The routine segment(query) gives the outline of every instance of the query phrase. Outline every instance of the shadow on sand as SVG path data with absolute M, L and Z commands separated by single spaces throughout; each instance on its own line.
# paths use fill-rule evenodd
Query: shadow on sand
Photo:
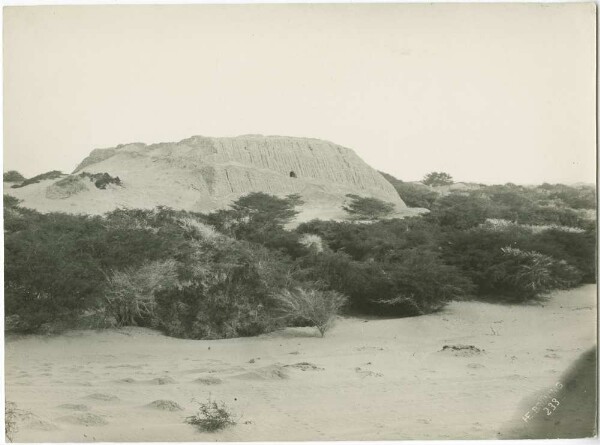
M 532 397 L 526 398 L 521 405 L 515 419 L 505 426 L 504 431 L 498 437 L 504 439 L 554 439 L 583 438 L 595 436 L 597 429 L 596 421 L 597 415 L 597 352 L 595 347 L 582 354 L 572 366 L 563 375 L 554 387 L 548 388 Z

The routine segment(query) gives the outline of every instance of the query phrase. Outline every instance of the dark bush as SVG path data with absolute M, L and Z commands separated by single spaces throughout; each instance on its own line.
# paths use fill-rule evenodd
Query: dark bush
M 93 253 L 107 249 L 101 235 L 104 229 L 100 218 L 59 214 L 35 215 L 39 220 L 32 224 L 24 224 L 17 232 L 5 233 L 5 312 L 7 316 L 17 316 L 19 330 L 34 331 L 45 323 L 60 320 L 94 307 L 101 298 L 104 285 L 104 277 L 99 260 Z M 8 225 L 14 229 L 14 225 L 11 221 Z
M 562 289 L 574 286 L 581 281 L 581 273 L 564 261 L 558 261 L 548 256 L 532 251 L 524 251 L 516 248 L 508 247 L 502 248 L 497 263 L 488 271 L 489 285 L 492 293 L 511 301 L 522 302 L 534 299 L 554 289 Z
M 13 207 L 5 215 L 5 307 L 7 316 L 13 316 L 14 326 L 23 331 L 34 331 L 46 323 L 57 323 L 64 319 L 74 319 L 90 310 L 96 310 L 104 306 L 107 287 L 106 277 L 115 271 L 139 267 L 148 262 L 173 259 L 183 262 L 189 261 L 192 249 L 177 219 L 178 214 L 170 209 L 144 210 L 137 211 L 119 210 L 110 213 L 105 218 L 57 213 L 41 214 L 32 210 Z
M 443 172 L 433 172 L 426 174 L 422 181 L 423 184 L 428 185 L 435 186 L 439 186 L 450 185 L 454 183 L 452 176 L 450 174 Z
M 423 250 L 437 250 L 441 233 L 439 226 L 421 217 L 414 217 L 402 219 L 393 219 L 378 221 L 371 224 L 357 224 L 349 222 L 339 222 L 314 220 L 306 223 L 300 224 L 296 230 L 301 234 L 308 233 L 320 236 L 327 246 L 334 251 L 339 251 L 350 255 L 352 259 L 359 261 L 376 260 L 381 261 L 392 255 L 396 251 L 418 247 Z
M 395 261 L 379 262 L 374 261 L 360 262 L 351 260 L 348 256 L 342 253 L 325 252 L 303 258 L 301 268 L 304 279 L 320 283 L 326 288 L 337 291 L 348 296 L 351 307 L 355 312 L 385 315 L 407 316 L 428 313 L 439 309 L 452 300 L 463 299 L 470 294 L 473 288 L 471 283 L 457 268 L 443 264 L 435 253 L 408 249 L 397 253 Z
M 583 233 L 575 233 L 550 230 L 539 233 L 532 233 L 530 229 L 514 225 L 501 230 L 491 230 L 485 227 L 480 227 L 465 231 L 448 234 L 447 240 L 443 245 L 443 257 L 446 262 L 460 268 L 477 286 L 477 294 L 481 296 L 493 296 L 499 299 L 525 300 L 533 298 L 552 289 L 576 285 L 584 278 L 591 279 L 595 253 L 591 241 L 594 235 Z M 549 279 L 531 289 L 524 285 L 531 277 L 526 277 L 525 270 L 529 267 L 535 273 L 550 273 L 556 277 L 556 283 Z M 521 275 L 525 281 L 519 281 Z M 520 257 L 517 252 L 524 252 Z
M 221 232 L 234 238 L 260 244 L 271 249 L 278 250 L 294 257 L 307 253 L 299 241 L 297 233 L 285 230 L 284 227 L 298 212 L 295 207 L 302 205 L 302 201 L 298 195 L 291 195 L 281 198 L 263 193 L 251 193 L 238 199 L 231 205 L 231 209 L 217 211 L 206 216 L 205 221 Z
M 476 226 L 484 222 L 490 215 L 488 200 L 475 194 L 464 195 L 462 194 L 450 194 L 437 200 L 431 209 L 431 212 L 425 216 L 426 219 L 434 221 L 441 226 L 459 230 L 465 230 Z
M 161 328 L 169 335 L 187 338 L 224 338 L 255 335 L 271 330 L 279 326 L 273 313 L 274 306 L 271 295 L 275 292 L 293 285 L 290 273 L 290 265 L 285 258 L 270 252 L 266 248 L 224 238 L 196 244 L 194 253 L 188 265 L 187 281 L 182 281 L 181 286 L 156 292 L 156 314 Z
M 21 182 L 26 180 L 26 178 L 21 174 L 17 171 L 13 170 L 5 172 L 4 171 L 3 177 L 3 181 L 6 182 Z
M 106 185 L 113 184 L 121 186 L 122 185 L 121 181 L 119 177 L 113 177 L 107 173 L 96 173 L 94 174 L 86 172 L 82 172 L 78 176 L 89 178 L 90 181 L 93 182 L 96 187 L 103 190 L 106 189 Z

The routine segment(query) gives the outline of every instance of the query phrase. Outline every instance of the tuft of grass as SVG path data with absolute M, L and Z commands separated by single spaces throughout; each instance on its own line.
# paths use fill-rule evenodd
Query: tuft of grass
M 296 288 L 293 292 L 285 289 L 274 295 L 283 318 L 292 319 L 300 319 L 317 328 L 322 338 L 325 332 L 331 328 L 339 311 L 347 301 L 347 297 L 335 291 L 323 291 L 311 289 Z
M 130 268 L 120 271 L 115 271 L 108 279 L 105 301 L 107 313 L 114 317 L 118 326 L 136 325 L 140 322 L 145 323 L 151 323 L 155 316 L 156 302 L 154 296 L 158 291 L 176 286 L 177 282 L 177 262 L 171 258 L 166 260 L 147 263 L 138 268 Z
M 236 424 L 237 423 L 230 409 L 222 402 L 218 403 L 210 398 L 210 395 L 206 402 L 198 402 L 198 411 L 195 415 L 185 418 L 186 423 L 196 426 L 200 431 L 209 432 L 215 432 Z

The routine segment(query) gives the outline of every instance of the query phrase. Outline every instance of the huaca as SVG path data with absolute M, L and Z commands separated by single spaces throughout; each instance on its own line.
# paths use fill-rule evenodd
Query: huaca
M 82 174 L 105 174 L 120 178 L 121 184 L 98 189 L 89 181 L 60 179 L 42 182 L 18 189 L 8 189 L 11 194 L 25 201 L 28 205 L 41 211 L 61 211 L 99 214 L 119 207 L 137 207 L 150 208 L 160 205 L 195 211 L 209 211 L 227 207 L 232 201 L 249 192 L 262 192 L 281 196 L 294 193 L 301 195 L 307 209 L 314 207 L 340 209 L 346 194 L 374 197 L 394 204 L 399 213 L 406 207 L 393 186 L 350 149 L 333 143 L 317 139 L 276 136 L 245 135 L 221 138 L 194 136 L 179 142 L 151 144 L 133 143 L 95 150 L 76 167 L 71 176 L 78 176 Z M 68 185 L 70 190 L 59 190 Z M 74 181 L 79 187 L 72 187 Z

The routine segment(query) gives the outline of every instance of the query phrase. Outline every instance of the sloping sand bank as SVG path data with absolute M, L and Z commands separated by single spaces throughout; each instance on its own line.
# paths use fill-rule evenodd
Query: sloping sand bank
M 596 344 L 596 288 L 592 285 L 554 294 L 541 306 L 510 306 L 470 302 L 454 303 L 441 313 L 408 319 L 370 320 L 351 318 L 341 319 L 325 338 L 319 338 L 311 328 L 289 329 L 260 337 L 213 341 L 176 340 L 146 329 L 74 332 L 56 337 L 7 338 L 6 345 L 6 370 L 7 400 L 15 402 L 19 411 L 15 441 L 219 441 L 281 440 L 485 439 L 507 437 L 508 431 L 518 428 L 529 399 L 554 386 L 577 359 Z M 239 416 L 237 425 L 217 433 L 201 433 L 183 420 L 196 412 L 194 398 L 203 402 L 209 397 L 224 401 Z M 565 409 L 577 399 L 567 397 L 558 410 Z

